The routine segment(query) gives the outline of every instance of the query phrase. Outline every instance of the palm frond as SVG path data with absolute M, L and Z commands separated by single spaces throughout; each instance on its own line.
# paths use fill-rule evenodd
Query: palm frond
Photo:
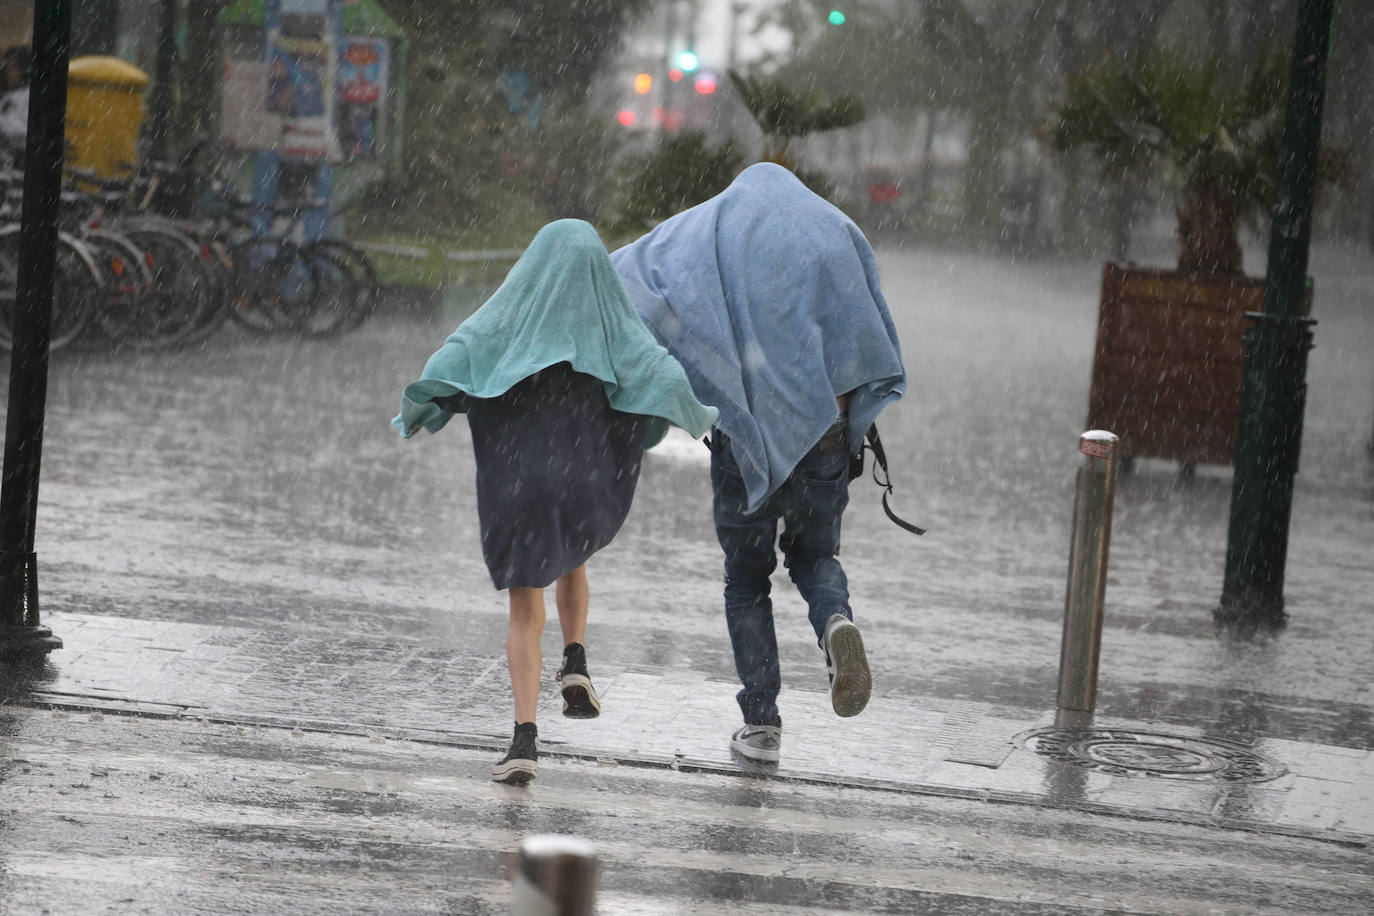
M 848 95 L 826 96 L 818 92 L 805 93 L 791 88 L 775 80 L 752 77 L 730 69 L 729 76 L 741 99 L 764 133 L 774 137 L 791 138 L 858 124 L 867 117 L 865 107 L 858 99 Z

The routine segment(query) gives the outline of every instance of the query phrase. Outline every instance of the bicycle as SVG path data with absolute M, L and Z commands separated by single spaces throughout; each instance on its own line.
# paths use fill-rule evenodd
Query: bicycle
M 49 336 L 49 351 L 56 351 L 70 344 L 87 332 L 99 307 L 106 279 L 89 250 L 82 242 L 68 233 L 59 230 L 53 284 L 53 295 Z M 0 227 L 0 347 L 9 350 L 12 346 L 17 314 L 20 225 L 14 223 Z
M 107 311 L 126 307 L 130 300 L 144 293 L 151 277 L 139 251 L 130 241 L 118 235 L 97 230 L 72 232 L 68 226 L 62 226 L 58 232 L 49 346 L 51 352 L 71 344 L 89 332 Z M 8 349 L 12 344 L 18 296 L 19 249 L 21 230 L 19 219 L 22 197 L 22 173 L 0 173 L 0 345 Z
M 258 333 L 291 332 L 319 338 L 358 327 L 376 307 L 380 287 L 375 269 L 363 251 L 334 237 L 301 242 L 306 214 L 324 205 L 324 200 L 301 200 L 268 205 L 237 196 L 228 181 L 201 173 L 194 165 L 207 140 L 200 136 L 176 163 L 152 163 L 143 169 L 137 212 L 175 221 L 180 228 L 197 239 L 219 282 L 224 314 L 246 329 Z
M 213 324 L 214 313 L 219 309 L 219 286 L 207 250 L 183 227 L 154 215 L 126 215 L 137 184 L 134 178 L 110 179 L 71 170 L 67 175 L 76 189 L 69 191 L 71 208 L 85 231 L 111 233 L 129 240 L 141 252 L 141 259 L 150 273 L 147 293 L 137 301 L 129 301 L 121 312 L 107 308 L 99 322 L 110 336 L 142 348 L 171 346 L 187 342 Z

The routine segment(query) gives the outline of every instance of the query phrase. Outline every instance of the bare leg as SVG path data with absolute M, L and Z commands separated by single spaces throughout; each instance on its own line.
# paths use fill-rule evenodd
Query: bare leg
M 563 714 L 570 718 L 596 718 L 600 713 L 600 702 L 588 673 L 584 646 L 589 597 L 585 565 L 560 577 L 556 583 L 556 600 L 565 646 L 563 663 L 559 670 L 558 677 L 563 698 Z
M 585 634 L 589 603 L 589 589 L 584 565 L 558 578 L 556 582 L 556 602 L 565 646 L 572 643 L 585 644 Z
M 507 643 L 508 662 L 515 704 L 515 719 L 517 723 L 534 722 L 539 694 L 539 685 L 542 662 L 540 639 L 545 620 L 545 611 L 543 589 L 513 586 L 509 589 L 510 621 Z

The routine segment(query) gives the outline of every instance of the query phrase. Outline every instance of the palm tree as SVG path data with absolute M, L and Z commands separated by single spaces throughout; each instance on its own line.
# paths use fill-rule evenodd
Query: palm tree
M 1277 158 L 1281 139 L 1288 78 L 1287 60 L 1280 51 L 1266 50 L 1244 69 L 1227 69 L 1214 59 L 1201 59 L 1174 48 L 1156 47 L 1132 56 L 1109 58 L 1071 80 L 1049 127 L 1049 138 L 1057 152 L 1084 146 L 1095 151 L 1107 177 L 1119 179 L 1156 171 L 1178 190 L 1179 271 L 1214 276 L 1243 275 L 1239 230 L 1242 223 L 1254 223 L 1271 213 L 1277 190 Z M 1340 156 L 1327 153 L 1320 169 L 1320 177 L 1337 181 L 1341 171 Z
M 865 106 L 857 99 L 847 95 L 828 97 L 816 92 L 805 93 L 790 88 L 775 80 L 747 76 L 731 69 L 729 76 L 743 103 L 762 131 L 765 139 L 763 158 L 794 170 L 796 166 L 787 148 L 792 139 L 812 133 L 847 127 L 862 122 L 866 117 Z

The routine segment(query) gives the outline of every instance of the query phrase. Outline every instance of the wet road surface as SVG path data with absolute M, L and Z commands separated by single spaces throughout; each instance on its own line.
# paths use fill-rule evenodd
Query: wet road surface
M 509 913 L 512 852 L 523 835 L 572 833 L 594 842 L 599 860 L 598 902 L 603 913 L 882 913 L 981 914 L 1362 912 L 1374 891 L 1367 848 L 1306 839 L 979 801 L 576 760 L 545 767 L 529 790 L 494 786 L 470 775 L 492 759 L 485 750 L 320 731 L 18 709 L 0 710 L 6 793 L 0 880 L 7 912 Z
M 194 353 L 60 355 L 54 365 L 37 543 L 46 608 L 152 619 L 411 637 L 488 656 L 503 641 L 505 598 L 490 588 L 476 543 L 472 461 L 463 424 L 404 443 L 388 427 L 401 388 L 458 318 L 403 312 L 337 341 L 295 342 L 223 334 Z M 1052 697 L 1063 608 L 1076 443 L 1084 415 L 1096 310 L 1096 267 L 1029 264 L 922 251 L 885 253 L 881 266 L 910 367 L 910 394 L 881 418 L 902 511 L 932 531 L 918 540 L 883 519 L 876 487 L 855 483 L 843 555 L 858 623 L 872 627 L 882 692 L 1040 707 Z M 1101 711 L 1262 734 L 1270 727 L 1290 736 L 1369 748 L 1374 687 L 1361 673 L 1373 652 L 1374 463 L 1365 447 L 1374 406 L 1374 314 L 1363 297 L 1372 276 L 1343 261 L 1324 275 L 1318 261 L 1318 348 L 1313 351 L 1302 472 L 1297 482 L 1286 594 L 1291 624 L 1278 640 L 1236 645 L 1214 637 L 1211 613 L 1219 598 L 1230 493 L 1229 470 L 1205 467 L 1185 481 L 1168 464 L 1151 462 L 1119 483 L 1102 654 Z M 709 519 L 705 448 L 682 437 L 651 452 L 629 521 L 617 540 L 591 562 L 591 652 L 603 664 L 684 667 L 713 678 L 733 679 L 719 608 L 719 557 Z M 777 589 L 785 682 L 813 667 L 814 643 L 794 590 L 780 572 Z
M 314 722 L 343 742 L 386 736 L 446 774 L 473 808 L 425 794 L 421 831 L 399 846 L 439 849 L 414 875 L 421 889 L 463 858 L 472 887 L 438 899 L 412 888 L 396 910 L 467 912 L 505 900 L 494 862 L 531 828 L 553 829 L 586 795 L 634 809 L 638 779 L 665 793 L 663 806 L 595 822 L 624 868 L 687 792 L 751 797 L 724 819 L 771 813 L 794 790 L 812 805 L 894 806 L 899 821 L 951 804 L 989 820 L 969 859 L 881 831 L 875 872 L 851 882 L 855 827 L 814 826 L 789 877 L 770 851 L 790 827 L 774 824 L 757 854 L 740 838 L 701 851 L 699 833 L 669 834 L 675 854 L 612 886 L 624 912 L 677 912 L 681 898 L 723 904 L 730 892 L 787 909 L 817 894 L 861 912 L 991 912 L 1021 892 L 1036 905 L 1175 912 L 1227 909 L 1342 911 L 1371 892 L 1357 880 L 1374 789 L 1369 658 L 1374 656 L 1374 465 L 1365 446 L 1374 423 L 1374 317 L 1370 260 L 1329 251 L 1315 258 L 1317 330 L 1286 580 L 1290 625 L 1280 636 L 1242 644 L 1220 638 L 1211 627 L 1224 562 L 1230 471 L 1212 467 L 1183 480 L 1170 465 L 1148 461 L 1118 484 L 1099 695 L 1100 718 L 1255 745 L 1286 764 L 1282 780 L 1240 793 L 1209 783 L 1084 777 L 1117 787 L 1087 798 L 1106 813 L 1163 814 L 1172 825 L 1085 813 L 1082 787 L 1046 785 L 1046 773 L 1077 772 L 1018 749 L 1002 765 L 949 770 L 962 734 L 1000 744 L 1046 722 L 1056 681 L 1077 438 L 1083 427 L 1096 316 L 1097 265 L 1008 262 L 942 252 L 887 250 L 879 260 L 911 375 L 908 398 L 880 418 L 902 514 L 931 529 L 917 540 L 884 520 L 874 486 L 855 484 L 843 555 L 876 678 L 873 708 L 851 724 L 824 714 L 824 671 L 799 598 L 781 574 L 775 589 L 784 681 L 784 768 L 803 781 L 743 779 L 722 748 L 736 717 L 703 447 L 681 436 L 650 453 L 626 529 L 590 566 L 589 660 L 603 692 L 628 704 L 589 739 L 541 707 L 541 732 L 560 757 L 542 767 L 535 794 L 513 800 L 485 782 L 485 768 L 509 732 L 510 695 L 504 669 L 505 598 L 490 588 L 477 546 L 472 461 L 464 424 L 405 443 L 388 427 L 400 390 L 475 298 L 454 295 L 446 312 L 399 307 L 339 341 L 262 340 L 227 331 L 193 352 L 56 355 L 52 369 L 37 544 L 45 623 L 68 642 L 33 684 L 6 694 L 17 735 L 1 757 L 0 808 L 30 854 L 0 859 L 6 890 L 37 895 L 55 862 L 110 855 L 102 839 L 133 826 L 170 782 L 146 777 L 128 803 L 68 810 L 13 761 L 43 759 L 48 772 L 103 757 L 108 728 L 145 728 L 155 757 L 197 733 L 179 717 L 221 717 L 250 732 L 240 753 L 290 760 L 295 745 L 272 729 Z M 119 910 L 113 886 L 132 885 L 130 911 L 158 911 L 158 886 L 210 893 L 186 876 L 187 845 L 111 863 L 96 898 Z M 1202 844 L 1248 879 L 1171 884 L 1181 868 L 1156 831 Z M 264 812 L 256 831 L 291 821 L 301 800 L 252 802 L 254 787 L 284 778 L 271 768 L 242 774 L 243 795 L 225 792 L 224 807 Z M 1027 828 L 1052 850 L 1065 830 L 1088 831 L 1072 855 L 1006 879 L 1000 857 L 1040 855 L 1012 838 Z M 375 881 L 412 874 L 369 844 L 370 827 L 344 843 Z M 253 887 L 311 913 L 300 862 Z M 240 766 L 228 742 L 213 741 L 178 766 L 190 774 Z M 350 785 L 359 808 L 323 832 L 355 830 L 369 803 L 387 808 L 384 791 Z M 1300 896 L 1284 898 L 1272 861 L 1301 863 Z M 1012 807 L 938 797 L 961 784 L 980 798 L 1016 802 Z M 468 829 L 479 839 L 448 846 L 425 831 Z M 1212 830 L 1228 818 L 1268 826 L 1272 834 Z M 284 826 L 263 847 L 303 856 Z M 543 644 L 550 675 L 561 645 L 552 620 Z M 1108 833 L 1135 851 L 1091 853 Z M 1317 873 L 1328 868 L 1341 876 L 1319 899 Z M 230 817 L 218 828 L 231 846 L 242 825 Z M 1140 875 L 1141 889 L 1117 888 L 1112 876 Z M 481 834 L 481 817 L 506 817 L 505 827 Z M 348 856 L 321 839 L 340 874 Z M 205 830 L 195 809 L 176 830 Z M 116 710 L 171 718 L 114 719 Z M 50 722 L 44 704 L 75 717 Z

